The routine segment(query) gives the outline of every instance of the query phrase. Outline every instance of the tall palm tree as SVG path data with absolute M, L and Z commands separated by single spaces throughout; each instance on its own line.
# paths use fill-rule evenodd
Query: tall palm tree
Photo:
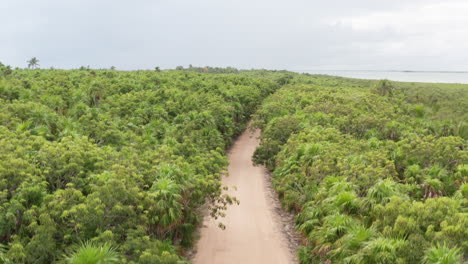
M 92 242 L 88 241 L 83 243 L 76 251 L 66 258 L 67 263 L 72 264 L 107 264 L 120 263 L 119 256 L 118 252 L 113 247 L 108 244 L 98 245 Z
M 34 57 L 27 61 L 28 63 L 28 68 L 31 69 L 35 69 L 40 66 L 39 64 L 39 60 L 35 57 Z

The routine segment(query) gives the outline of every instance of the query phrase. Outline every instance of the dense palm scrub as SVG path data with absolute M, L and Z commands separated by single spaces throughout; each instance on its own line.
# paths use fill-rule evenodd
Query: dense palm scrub
M 467 143 L 468 85 L 379 82 L 320 76 L 295 75 L 289 83 L 269 97 L 255 115 L 254 123 L 263 130 L 261 144 L 253 157 L 256 162 L 265 164 L 272 172 L 273 183 L 285 207 L 297 214 L 296 221 L 298 231 L 303 235 L 303 246 L 298 253 L 301 263 L 460 263 L 468 258 L 468 158 Z
M 145 71 L 125 72 L 101 70 L 19 70 L 0 64 L 0 263 L 183 263 L 182 248 L 191 246 L 196 226 L 200 223 L 199 209 L 206 204 L 214 218 L 221 216 L 225 207 L 236 200 L 221 193 L 220 176 L 227 164 L 225 152 L 262 101 L 267 98 L 255 116 L 254 123 L 263 130 L 261 145 L 253 158 L 273 171 L 273 182 L 286 208 L 297 213 L 297 227 L 304 236 L 304 247 L 299 251 L 301 263 L 457 263 L 468 253 L 467 185 L 468 89 L 466 85 L 451 85 L 381 82 L 277 72 L 191 67 L 182 71 Z
M 225 152 L 234 137 L 240 133 L 258 104 L 279 85 L 264 78 L 254 78 L 238 75 L 212 75 L 178 71 L 162 72 L 143 71 L 125 72 L 98 70 L 15 70 L 0 64 L 0 263 L 180 263 L 180 248 L 191 245 L 194 230 L 200 219 L 198 209 L 204 204 L 210 206 L 211 214 L 216 217 L 222 214 L 222 209 L 234 201 L 229 197 L 221 195 L 220 175 L 227 164 Z

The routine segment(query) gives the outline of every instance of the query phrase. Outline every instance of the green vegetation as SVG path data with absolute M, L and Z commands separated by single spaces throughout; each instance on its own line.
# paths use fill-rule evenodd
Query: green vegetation
M 163 72 L 147 71 L 125 72 L 101 70 L 15 70 L 0 64 L 0 244 L 0 263 L 180 263 L 184 260 L 180 256 L 183 247 L 191 246 L 195 229 L 200 221 L 198 209 L 206 203 L 213 217 L 219 217 L 226 206 L 235 202 L 234 198 L 221 194 L 220 176 L 227 164 L 225 152 L 235 136 L 240 133 L 258 104 L 278 86 L 274 81 L 237 75 L 212 75 L 177 71 Z
M 35 57 L 31 58 L 31 59 L 27 61 L 28 65 L 28 68 L 31 69 L 35 69 L 39 67 L 40 66 L 39 64 L 39 60 Z
M 190 64 L 188 68 L 184 68 L 183 66 L 177 66 L 176 69 L 177 70 L 194 72 L 205 73 L 215 73 L 232 74 L 236 74 L 241 72 L 237 69 L 232 67 L 223 68 L 217 67 L 212 67 L 208 66 L 204 67 L 195 67 L 191 65 Z
M 67 262 L 73 264 L 78 264 L 101 263 L 107 263 L 105 264 L 119 263 L 119 259 L 118 254 L 114 248 L 107 244 L 101 245 L 94 245 L 88 241 L 82 245 L 66 259 Z
M 266 100 L 253 119 L 256 126 L 263 129 L 261 144 L 254 156 L 255 162 L 265 164 L 272 172 L 273 183 L 285 207 L 297 214 L 296 220 L 297 228 L 303 235 L 304 246 L 299 250 L 300 263 L 460 263 L 468 258 L 468 159 L 467 142 L 468 86 L 464 85 L 380 82 L 321 76 L 296 75 L 284 86 Z
M 113 70 L 92 70 L 85 66 L 77 70 L 37 70 L 38 60 L 29 62 L 29 70 L 13 69 L 0 63 L 0 263 L 187 263 L 181 256 L 184 248 L 192 246 L 195 228 L 200 222 L 200 208 L 206 204 L 212 217 L 219 218 L 227 206 L 238 201 L 233 197 L 223 195 L 220 177 L 227 165 L 226 150 L 252 116 L 254 125 L 263 129 L 261 146 L 256 151 L 254 160 L 265 165 L 272 171 L 273 183 L 285 207 L 297 214 L 297 228 L 303 235 L 304 246 L 298 252 L 301 263 L 459 263 L 468 258 L 468 149 L 468 85 L 380 82 L 275 71 L 242 71 L 232 68 L 191 67 L 165 72 L 160 70 L 125 72 Z

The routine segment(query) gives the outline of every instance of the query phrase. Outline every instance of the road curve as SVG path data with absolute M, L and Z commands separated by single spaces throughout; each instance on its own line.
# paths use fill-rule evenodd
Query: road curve
M 246 130 L 237 140 L 229 153 L 229 176 L 223 178 L 223 184 L 229 187 L 228 193 L 237 197 L 240 201 L 240 205 L 231 205 L 226 212 L 226 217 L 220 220 L 226 225 L 226 230 L 221 230 L 218 226 L 219 220 L 214 220 L 209 217 L 205 217 L 201 233 L 201 237 L 197 244 L 196 253 L 191 263 L 198 264 L 282 264 L 294 263 L 293 256 L 289 250 L 287 238 L 281 228 L 281 223 L 273 201 L 271 197 L 271 190 L 267 188 L 266 169 L 261 166 L 253 166 L 251 159 L 254 152 L 259 143 L 258 138 L 260 131 L 254 131 Z M 236 186 L 237 190 L 233 190 L 232 186 Z

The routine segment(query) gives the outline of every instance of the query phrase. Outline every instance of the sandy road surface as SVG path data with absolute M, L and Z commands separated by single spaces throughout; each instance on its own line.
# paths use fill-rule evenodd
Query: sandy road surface
M 221 230 L 218 226 L 218 222 L 206 216 L 204 224 L 201 230 L 201 238 L 198 242 L 195 256 L 191 262 L 195 264 L 284 264 L 295 263 L 288 247 L 288 240 L 281 228 L 281 221 L 271 197 L 271 189 L 267 188 L 266 171 L 262 166 L 253 166 L 251 158 L 258 143 L 259 130 L 253 133 L 247 129 L 236 141 L 229 154 L 229 176 L 223 178 L 223 183 L 230 188 L 229 193 L 235 195 L 240 201 L 240 205 L 230 206 L 226 213 L 226 217 L 221 220 L 226 226 L 226 230 Z M 236 186 L 238 190 L 233 190 L 232 186 Z

